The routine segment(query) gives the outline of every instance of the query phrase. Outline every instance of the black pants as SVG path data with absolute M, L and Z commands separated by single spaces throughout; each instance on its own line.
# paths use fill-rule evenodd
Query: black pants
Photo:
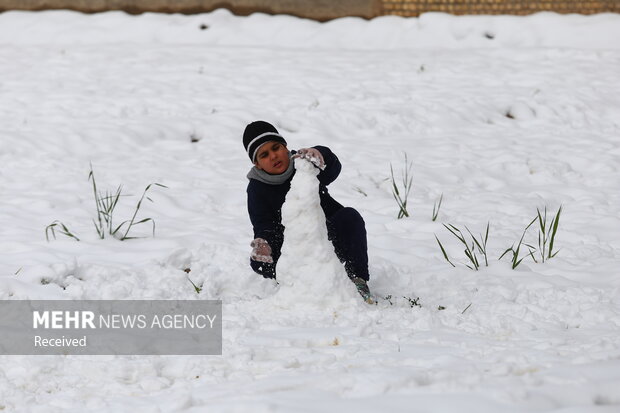
M 369 281 L 367 246 L 367 235 L 364 220 L 355 208 L 343 207 L 328 218 L 326 223 L 328 232 L 328 237 L 334 246 L 337 257 L 344 263 L 345 269 L 349 277 L 359 277 Z M 276 273 L 275 268 L 280 254 L 279 251 L 274 251 L 274 263 L 272 264 L 250 260 L 252 269 L 266 278 L 276 278 Z

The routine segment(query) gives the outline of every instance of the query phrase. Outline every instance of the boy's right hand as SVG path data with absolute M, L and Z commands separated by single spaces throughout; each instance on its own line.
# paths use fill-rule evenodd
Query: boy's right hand
M 272 252 L 271 248 L 266 240 L 261 238 L 257 238 L 252 241 L 250 245 L 253 249 L 251 253 L 251 259 L 255 261 L 263 262 L 268 263 L 273 263 Z
M 292 156 L 295 158 L 306 159 L 317 167 L 321 170 L 325 169 L 326 165 L 323 157 L 319 150 L 315 148 L 303 148 L 298 150 L 296 154 Z

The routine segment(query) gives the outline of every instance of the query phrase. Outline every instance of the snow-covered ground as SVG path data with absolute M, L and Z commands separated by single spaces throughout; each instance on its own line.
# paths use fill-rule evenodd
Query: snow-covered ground
M 224 304 L 223 356 L 0 356 L 0 411 L 63 412 L 277 411 L 616 412 L 620 410 L 620 48 L 620 15 L 562 16 L 548 13 L 525 17 L 453 17 L 431 13 L 418 18 L 343 19 L 321 24 L 285 16 L 254 15 L 240 19 L 223 10 L 192 16 L 10 12 L 0 14 L 0 299 L 222 299 Z M 240 140 L 244 126 L 257 118 L 273 122 L 294 148 L 325 144 L 339 156 L 344 169 L 329 191 L 339 202 L 359 209 L 367 222 L 372 290 L 378 298 L 378 305 L 319 305 L 310 282 L 307 294 L 277 286 L 253 273 L 247 264 L 252 234 L 245 203 L 246 173 L 250 165 Z M 139 215 L 156 220 L 155 238 L 146 224 L 132 234 L 147 237 L 133 240 L 98 239 L 93 225 L 94 205 L 88 174 L 92 163 L 99 188 L 113 190 L 122 183 L 124 192 L 115 220 L 128 219 L 145 186 L 155 181 L 169 188 L 153 187 Z M 563 206 L 555 248 L 561 252 L 543 264 L 527 259 L 514 271 L 501 253 L 517 241 L 539 207 L 554 213 Z M 476 271 L 466 268 L 462 249 L 441 223 L 482 232 L 489 221 L 489 266 Z M 404 165 L 404 152 L 413 163 L 409 218 L 398 220 L 390 179 L 390 162 L 398 179 Z M 43 229 L 55 220 L 63 221 L 82 241 L 61 236 L 47 243 Z M 442 241 L 456 269 L 444 260 L 434 235 Z M 444 194 L 437 222 L 431 220 L 433 204 Z M 527 241 L 537 243 L 534 225 Z M 203 290 L 197 294 L 188 277 Z

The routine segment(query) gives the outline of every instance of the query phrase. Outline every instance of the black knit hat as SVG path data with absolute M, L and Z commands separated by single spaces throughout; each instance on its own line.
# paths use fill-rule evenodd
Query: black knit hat
M 279 133 L 275 127 L 269 123 L 264 121 L 255 121 L 246 126 L 243 136 L 243 143 L 247 153 L 252 162 L 255 162 L 256 154 L 260 146 L 265 143 L 271 141 L 281 142 L 285 145 L 287 144 L 284 138 Z

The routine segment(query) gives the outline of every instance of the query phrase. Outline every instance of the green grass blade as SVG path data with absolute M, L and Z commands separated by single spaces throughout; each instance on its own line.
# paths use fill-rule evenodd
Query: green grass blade
M 550 258 L 554 257 L 557 253 L 553 255 L 553 249 L 555 240 L 555 236 L 556 236 L 559 224 L 560 217 L 562 209 L 562 206 L 560 206 L 553 220 L 551 225 L 552 227 L 552 231 L 550 240 L 549 251 L 548 253 Z
M 121 229 L 122 226 L 128 222 L 127 220 L 119 224 L 111 233 L 111 235 L 115 236 L 117 232 Z
M 498 259 L 499 260 L 501 260 L 508 252 L 512 251 L 514 255 L 514 252 L 513 247 L 509 247 L 511 248 L 506 249 L 501 255 Z
M 139 221 L 134 223 L 133 225 L 137 225 L 145 222 L 152 221 L 153 221 L 152 218 L 147 218 L 143 219 Z
M 45 233 L 47 242 L 49 242 L 49 236 L 48 232 L 51 232 L 52 235 L 55 240 L 56 238 L 54 227 L 56 226 L 56 223 L 52 223 L 45 228 Z
M 473 253 L 468 249 L 470 248 L 466 248 L 464 251 L 464 253 L 466 256 L 474 266 L 477 271 L 478 268 L 477 261 L 475 257 L 475 254 L 471 254 Z
M 489 233 L 490 223 L 490 222 L 487 223 L 486 234 L 485 232 L 484 242 L 485 248 L 486 250 L 486 246 L 488 239 Z
M 437 200 L 434 204 L 433 208 L 432 221 L 436 221 L 437 218 L 441 207 L 443 197 L 443 193 L 442 193 L 439 199 L 438 203 L 437 204 Z
M 392 164 L 390 164 L 391 178 L 393 187 L 392 189 L 395 196 L 400 194 L 399 193 L 398 186 L 397 187 L 394 175 L 393 168 Z
M 526 227 L 524 231 L 524 233 L 527 232 L 528 229 L 537 221 L 537 217 L 535 217 Z
M 100 239 L 104 239 L 105 235 L 104 236 L 103 228 L 100 228 L 96 221 L 93 218 L 93 223 L 96 229 L 96 231 Z
M 454 267 L 456 266 L 450 261 L 446 252 L 443 246 L 436 235 L 435 236 L 435 237 L 437 241 L 445 259 Z
M 484 254 L 484 249 L 480 243 L 466 225 L 465 227 L 466 229 L 473 241 L 472 248 L 473 249 L 475 243 L 476 248 L 477 247 L 480 253 Z
M 187 278 L 193 286 L 197 294 L 199 294 L 202 290 L 202 288 L 198 287 L 189 277 Z
M 96 223 L 95 226 L 97 228 L 104 228 L 101 219 L 101 214 L 100 203 L 96 181 L 92 165 L 90 162 L 90 170 L 88 178 L 92 183 L 93 187 L 93 194 L 96 206 L 98 225 Z M 100 235 L 100 238 L 103 239 L 103 236 Z
M 517 261 L 513 261 L 513 264 L 512 269 L 514 269 L 518 267 L 523 260 L 525 258 L 521 258 L 521 259 Z
M 462 312 L 461 314 L 464 314 L 472 305 L 472 303 L 470 303 Z
M 461 231 L 458 228 L 451 224 L 443 224 L 444 227 L 449 231 L 462 243 L 467 246 L 466 240 L 465 239 L 462 235 Z

